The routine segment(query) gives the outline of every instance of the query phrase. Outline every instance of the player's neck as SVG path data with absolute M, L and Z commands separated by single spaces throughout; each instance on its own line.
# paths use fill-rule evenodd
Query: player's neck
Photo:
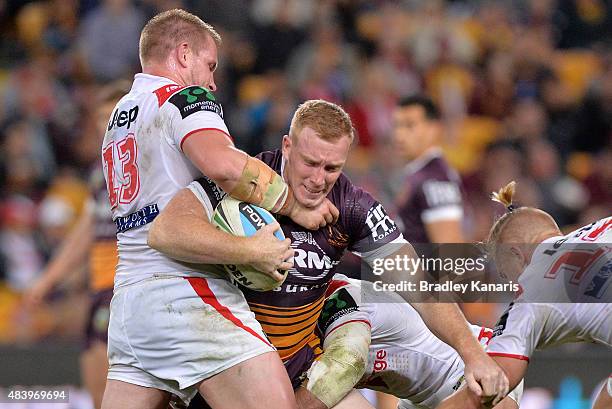
M 542 243 L 546 240 L 561 235 L 561 232 L 552 230 L 548 230 L 546 231 L 535 232 L 532 234 L 527 234 L 525 237 L 525 241 L 526 247 L 525 256 L 528 264 L 530 263 L 534 252 L 537 246 Z
M 183 86 L 192 85 L 183 80 L 180 75 L 173 71 L 163 66 L 157 65 L 150 65 L 142 68 L 142 72 L 145 74 L 157 76 L 169 79 L 170 80 L 179 85 Z

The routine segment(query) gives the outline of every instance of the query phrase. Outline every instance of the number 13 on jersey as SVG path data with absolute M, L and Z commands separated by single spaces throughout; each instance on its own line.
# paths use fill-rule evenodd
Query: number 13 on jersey
M 124 204 L 129 204 L 135 199 L 139 192 L 140 186 L 139 173 L 137 163 L 137 146 L 134 134 L 130 133 L 124 139 L 117 142 L 113 141 L 103 148 L 102 152 L 104 169 L 111 208 L 115 208 L 119 203 Z M 114 157 L 118 158 L 121 163 L 120 169 L 114 169 Z

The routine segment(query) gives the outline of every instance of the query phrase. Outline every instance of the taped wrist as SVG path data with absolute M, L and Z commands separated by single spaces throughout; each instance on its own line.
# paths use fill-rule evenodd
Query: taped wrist
M 260 160 L 248 156 L 247 160 L 237 184 L 230 193 L 231 196 L 239 200 L 251 203 L 259 206 L 274 213 L 278 213 L 286 203 L 289 192 L 289 187 L 283 180 L 281 176 Z
M 314 362 L 308 372 L 308 379 L 306 388 L 329 408 L 333 407 L 347 395 L 360 380 L 365 373 L 371 336 L 370 329 L 364 322 L 353 322 L 339 327 L 326 338 L 324 344 L 324 352 L 318 360 Z

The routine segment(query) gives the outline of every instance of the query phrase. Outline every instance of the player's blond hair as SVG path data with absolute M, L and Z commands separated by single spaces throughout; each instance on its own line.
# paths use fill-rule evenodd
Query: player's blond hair
M 218 46 L 221 44 L 221 37 L 211 25 L 205 22 L 195 15 L 181 9 L 173 9 L 158 14 L 148 21 L 141 33 L 139 45 L 139 55 L 141 63 L 144 66 L 146 62 L 154 61 L 158 62 L 164 60 L 172 49 L 182 42 L 187 42 L 194 52 L 198 52 L 205 44 L 205 40 L 206 36 L 210 36 Z
M 295 112 L 291 122 L 289 136 L 294 140 L 304 127 L 310 128 L 317 133 L 320 138 L 329 141 L 337 141 L 343 137 L 348 136 L 352 142 L 354 138 L 354 130 L 352 122 L 348 114 L 339 105 L 320 99 L 306 101 L 300 105 Z
M 486 243 L 487 253 L 493 259 L 499 261 L 502 256 L 500 244 L 509 243 L 514 243 L 519 244 L 532 242 L 532 238 L 536 237 L 543 231 L 554 230 L 559 231 L 557 224 L 549 214 L 537 208 L 524 206 L 517 207 L 513 201 L 516 190 L 516 182 L 512 181 L 496 192 L 492 192 L 491 199 L 502 204 L 508 211 L 495 222 L 490 231 Z

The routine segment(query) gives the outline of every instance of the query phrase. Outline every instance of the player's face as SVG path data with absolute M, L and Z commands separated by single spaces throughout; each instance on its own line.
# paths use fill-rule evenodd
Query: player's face
M 350 146 L 350 139 L 348 135 L 336 141 L 327 141 L 319 137 L 315 131 L 308 127 L 304 127 L 295 138 L 285 136 L 283 140 L 283 156 L 285 160 L 284 177 L 293 190 L 296 200 L 301 204 L 307 207 L 314 207 L 320 204 L 330 191 L 340 175 L 345 164 Z
M 193 84 L 202 86 L 214 92 L 217 88 L 214 78 L 214 73 L 218 65 L 218 55 L 217 46 L 212 37 L 207 36 L 205 45 L 193 56 L 193 63 L 191 67 L 191 80 Z
M 430 145 L 434 137 L 435 127 L 432 121 L 427 118 L 423 106 L 415 105 L 404 107 L 397 107 L 393 114 L 393 121 L 394 125 L 393 132 L 393 141 L 399 155 L 408 160 L 412 160 L 420 156 Z

